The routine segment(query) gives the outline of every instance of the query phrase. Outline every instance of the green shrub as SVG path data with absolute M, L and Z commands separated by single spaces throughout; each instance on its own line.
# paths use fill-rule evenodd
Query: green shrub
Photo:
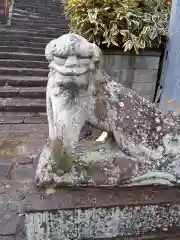
M 102 46 L 110 47 L 114 46 L 122 48 L 126 51 L 134 48 L 137 54 L 139 49 L 149 48 L 155 45 L 157 48 L 167 37 L 167 32 L 169 13 L 170 11 L 168 3 L 164 0 L 68 0 L 65 4 L 65 12 L 69 20 L 70 31 L 82 35 L 90 41 Z
M 8 0 L 8 5 L 9 7 L 13 4 L 13 0 Z

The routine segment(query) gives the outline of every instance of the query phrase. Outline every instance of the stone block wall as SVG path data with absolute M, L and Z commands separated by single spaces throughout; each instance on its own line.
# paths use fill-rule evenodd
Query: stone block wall
M 150 101 L 153 101 L 154 97 L 157 79 L 158 70 L 159 66 L 161 52 L 149 51 L 144 51 L 137 55 L 129 53 L 125 53 L 122 51 L 112 50 L 103 50 L 104 63 L 104 67 L 108 74 L 113 77 L 119 82 L 125 86 L 134 90 L 142 96 L 143 96 Z

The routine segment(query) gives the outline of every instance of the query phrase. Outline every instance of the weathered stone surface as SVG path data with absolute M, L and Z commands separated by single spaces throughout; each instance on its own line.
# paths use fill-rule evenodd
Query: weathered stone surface
M 103 187 L 99 188 L 89 187 L 64 188 L 56 189 L 55 194 L 47 194 L 45 189 L 38 189 L 33 186 L 31 186 L 25 202 L 23 208 L 26 213 L 35 212 L 50 211 L 54 211 L 60 209 L 68 210 L 73 209 L 81 209 L 94 208 L 98 206 L 110 208 L 111 207 L 118 206 L 122 207 L 126 206 L 139 205 L 143 205 L 168 204 L 179 203 L 180 193 L 179 188 L 171 188 L 163 186 L 158 186 L 124 187 Z
M 155 91 L 156 83 L 147 83 L 149 84 L 142 82 L 144 83 L 140 82 L 134 82 L 132 85 L 132 90 L 136 91 L 136 92 L 142 96 L 146 95 L 150 95 L 153 96 L 153 95 Z
M 150 102 L 153 102 L 154 98 L 154 94 L 152 95 L 153 94 L 147 95 L 143 94 L 142 96 L 147 100 Z
M 2 126 L 2 130 L 7 130 L 10 132 L 4 132 L 4 136 L 0 141 L 0 162 L 3 163 L 11 163 L 28 164 L 32 164 L 33 162 L 37 157 L 41 151 L 45 142 L 45 138 L 47 137 L 47 125 L 41 124 L 43 125 L 38 127 L 37 123 L 32 125 L 24 124 L 20 124 L 12 126 L 7 124 L 8 125 L 0 125 Z
M 137 163 L 132 159 L 128 157 L 124 154 L 116 147 L 110 142 L 103 144 L 93 144 L 91 138 L 89 141 L 84 139 L 79 142 L 75 154 L 77 161 L 75 161 L 74 165 L 71 171 L 68 172 L 61 176 L 61 177 L 54 174 L 47 175 L 46 171 L 49 169 L 53 172 L 52 167 L 46 159 L 51 158 L 44 154 L 50 152 L 48 148 L 43 150 L 44 157 L 42 154 L 40 158 L 44 158 L 44 163 L 45 168 L 43 172 L 39 165 L 36 172 L 36 181 L 40 186 L 42 181 L 43 183 L 47 176 L 46 184 L 51 186 L 78 185 L 85 185 L 102 186 L 109 185 L 113 186 L 119 184 L 124 181 L 132 177 L 136 172 L 137 167 Z M 95 136 L 94 131 L 92 136 Z M 48 183 L 51 178 L 50 184 Z
M 107 69 L 110 67 L 113 69 L 132 69 L 134 66 L 134 59 L 135 57 L 131 55 L 127 56 L 128 55 L 120 55 L 119 53 L 119 55 L 115 53 L 116 54 L 109 55 L 111 54 L 104 54 L 103 59 L 104 64 L 104 68 Z
M 0 81 L 0 86 L 1 86 L 5 85 L 5 81 L 6 80 L 2 79 Z
M 116 81 L 131 89 L 132 89 L 132 85 L 135 81 L 136 82 L 146 83 L 146 89 L 151 88 L 151 82 L 156 83 L 157 79 L 157 75 L 159 66 L 160 57 L 161 53 L 160 52 L 146 51 L 141 51 L 138 55 L 134 55 L 131 53 L 125 53 L 121 51 L 109 49 L 110 50 L 104 50 L 103 53 L 103 66 L 105 70 L 108 74 L 110 76 Z M 148 99 L 152 99 L 155 92 L 155 91 L 151 94 L 152 96 Z M 141 97 L 147 94 L 143 92 L 144 93 L 140 93 Z
M 29 140 L 35 140 L 33 141 L 40 139 L 44 139 L 44 137 L 47 137 L 48 133 L 48 131 L 47 124 L 43 124 L 45 123 L 41 124 L 23 124 L 19 125 L 19 124 L 13 126 L 11 131 L 12 132 L 7 135 L 10 136 L 19 132 L 23 135 L 23 134 L 27 134 L 27 135 L 29 138 Z
M 0 40 L 1 44 L 0 51 L 0 58 L 5 60 L 0 62 L 1 68 L 0 85 L 7 85 L 15 87 L 40 87 L 46 86 L 47 81 L 47 71 L 38 70 L 30 71 L 29 66 L 34 67 L 36 63 L 41 67 L 48 65 L 42 63 L 45 59 L 44 54 L 44 48 L 46 43 L 51 39 L 60 35 L 61 33 L 61 27 L 57 29 L 48 29 L 48 25 L 51 25 L 52 15 L 56 20 L 56 22 L 61 21 L 61 23 L 65 24 L 60 16 L 61 14 L 58 5 L 60 6 L 60 2 L 55 2 L 49 3 L 48 11 L 51 15 L 50 18 L 47 12 L 43 14 L 43 20 L 46 31 L 44 31 L 44 27 L 35 31 L 30 31 L 19 26 L 19 29 L 15 29 L 4 26 L 0 26 Z M 5 163 L 19 162 L 28 165 L 29 157 L 29 153 L 36 155 L 36 149 L 39 148 L 43 137 L 42 134 L 42 127 L 39 127 L 40 133 L 36 124 L 37 131 L 34 130 L 29 133 L 30 129 L 22 126 L 16 127 L 16 133 L 11 133 L 8 135 L 6 144 L 0 140 L 0 159 Z M 0 240 L 26 240 L 26 237 L 20 237 L 16 230 L 16 226 L 18 225 L 18 214 L 20 211 L 20 206 L 25 198 L 24 193 L 26 188 L 24 183 L 20 186 L 16 186 L 18 179 L 14 179 L 14 181 L 7 184 L 13 185 L 15 189 L 12 191 L 8 188 L 7 198 L 4 195 L 4 188 L 0 193 Z M 5 116 L 0 115 L 0 139 L 6 136 L 10 129 L 9 123 L 16 124 L 22 123 L 24 120 L 28 123 L 39 123 L 40 121 L 36 118 L 32 119 L 31 116 L 26 117 L 16 113 L 20 108 L 24 112 L 30 110 L 27 106 L 31 103 L 33 112 L 37 112 L 41 109 L 35 108 L 36 102 L 33 106 L 31 98 L 29 99 L 19 99 L 10 100 L 0 99 L 1 110 L 15 111 L 13 115 Z M 23 19 L 19 19 L 19 23 L 23 25 L 24 19 L 33 14 L 31 11 L 21 11 Z M 14 8 L 13 15 L 18 12 L 18 10 L 15 5 L 20 2 L 19 0 L 14 2 Z M 40 3 L 34 1 L 33 5 L 38 11 Z M 3 98 L 9 95 L 8 91 L 2 93 L 2 90 L 0 94 Z M 57 9 L 56 14 L 51 11 L 52 5 Z M 27 97 L 27 93 L 21 92 L 21 97 L 25 95 Z M 15 92 L 13 94 L 11 89 L 11 97 L 15 97 Z M 33 20 L 28 19 L 28 23 L 32 24 Z M 5 108 L 2 106 L 5 101 L 7 103 Z M 27 140 L 25 145 L 23 145 L 23 140 Z M 5 67 L 8 63 L 12 66 Z M 30 140 L 35 143 L 27 143 Z M 43 112 L 45 112 L 45 103 L 44 105 Z M 17 193 L 22 196 L 17 197 Z M 34 72 L 34 77 L 26 75 L 33 75 Z M 4 123 L 9 125 L 5 126 L 4 127 Z M 42 147 L 45 140 L 43 139 Z M 16 22 L 14 18 L 12 22 Z M 47 40 L 46 36 L 50 36 Z M 45 78 L 41 75 L 46 75 Z M 42 97 L 45 97 L 44 92 Z M 28 151 L 27 148 L 31 145 Z M 39 61 L 40 63 L 36 62 L 33 61 Z M 22 151 L 18 152 L 17 149 Z M 37 14 L 41 17 L 42 15 Z M 10 107 L 6 106 L 9 104 Z M 48 23 L 48 18 L 50 19 Z
M 156 71 L 159 67 L 159 57 L 157 56 L 136 56 L 135 58 L 135 62 L 134 67 L 137 69 L 156 69 Z
M 107 70 L 107 71 L 111 77 L 112 76 L 115 80 L 116 81 L 124 85 L 130 84 L 129 86 L 133 87 L 132 86 L 133 78 L 134 70 L 132 69 L 110 69 L 112 70 Z
M 149 83 L 156 83 L 157 79 L 157 70 L 149 70 L 137 69 L 133 71 L 135 72 L 134 73 L 133 82 Z
M 43 99 L 37 99 L 19 98 L 0 98 L 1 103 L 0 107 L 0 111 L 15 112 L 28 112 L 26 111 L 33 112 L 45 112 L 45 100 Z
M 38 114 L 40 115 L 36 114 L 31 115 L 33 114 L 30 115 L 25 117 L 24 122 L 25 123 L 30 124 L 34 123 L 35 124 L 39 123 L 37 124 L 42 123 L 47 123 L 47 115 L 45 114 Z
M 7 134 L 12 127 L 14 125 L 7 124 L 9 125 L 1 125 L 0 128 L 0 147 L 2 143 L 2 138 Z
M 24 183 L 19 183 L 15 181 L 12 182 L 8 181 L 2 182 L 1 180 L 0 189 L 0 193 L 1 191 L 0 198 L 0 238 L 1 240 L 1 236 L 11 236 L 11 235 L 15 236 L 16 232 L 19 227 L 21 223 L 21 217 L 19 214 L 21 211 L 21 207 L 20 207 L 24 200 L 26 196 L 28 185 Z
M 1 235 L 5 235 L 3 236 L 10 235 L 15 235 L 17 227 L 20 221 L 20 215 L 19 217 L 18 213 L 13 214 L 9 213 L 6 212 L 4 216 L 2 217 L 4 217 L 3 221 L 4 220 L 3 222 L 4 223 L 0 222 L 0 238 L 1 240 Z M 2 218 L 1 216 L 0 218 Z
M 8 176 L 12 167 L 12 164 L 5 163 L 7 164 L 3 163 L 0 163 L 0 179 L 1 181 L 6 179 Z
M 110 239 L 114 237 L 118 239 L 151 239 L 154 235 L 154 239 L 167 239 L 162 237 L 166 236 L 174 230 L 178 231 L 180 215 L 179 212 L 179 202 L 180 192 L 178 188 L 152 187 L 110 188 L 79 188 L 59 189 L 54 194 L 50 195 L 44 192 L 35 192 L 32 188 L 32 193 L 28 194 L 27 201 L 24 206 L 24 210 L 26 214 L 27 235 L 38 239 L 44 231 L 36 231 L 38 226 L 47 226 L 49 236 L 60 239 L 66 234 L 66 239 Z
M 47 78 L 45 77 L 35 77 L 27 76 L 29 77 L 20 76 L 16 77 L 18 76 L 11 77 L 13 76 L 7 76 L 5 77 L 7 85 L 11 86 L 20 87 L 18 86 L 29 87 L 41 87 L 39 86 L 45 87 L 47 84 Z
M 21 145 L 21 141 L 24 141 L 29 139 L 31 135 L 31 132 L 27 130 L 28 131 L 22 131 L 24 130 L 20 131 L 13 130 L 8 133 L 7 134 L 5 139 L 4 140 L 4 141 L 8 141 L 12 140 L 11 141 L 10 145 L 12 142 L 12 145 L 15 140 L 16 142 L 16 137 Z
M 46 95 L 46 91 L 44 87 L 32 87 L 34 88 L 30 87 L 32 88 L 21 88 L 20 87 L 18 96 L 22 98 L 31 98 L 40 99 L 44 99 Z
M 0 115 L 0 124 L 21 124 L 19 123 L 32 124 L 47 123 L 47 118 L 46 113 L 30 113 L 22 112 L 24 113 L 14 112 L 1 112 Z
M 30 181 L 34 178 L 34 174 L 35 172 L 32 164 L 25 165 L 15 164 L 9 176 L 9 179 L 13 181 Z
M 17 97 L 19 90 L 19 88 L 15 88 L 4 86 L 6 87 L 1 87 L 0 90 L 0 97 L 3 98 Z
M 168 115 L 163 115 L 162 112 L 153 105 L 133 91 L 124 87 L 106 74 L 101 68 L 102 58 L 100 49 L 95 45 L 90 43 L 80 36 L 73 34 L 67 34 L 59 38 L 51 41 L 47 46 L 45 52 L 47 60 L 50 62 L 49 66 L 50 70 L 47 88 L 47 112 L 49 128 L 49 139 L 40 156 L 36 174 L 36 181 L 39 186 L 49 184 L 58 185 L 64 183 L 69 185 L 78 184 L 83 180 L 87 185 L 87 178 L 89 179 L 88 184 L 98 185 L 99 181 L 92 170 L 88 171 L 90 165 L 99 166 L 104 169 L 104 173 L 97 168 L 95 168 L 96 175 L 101 174 L 104 185 L 117 185 L 121 184 L 136 185 L 158 184 L 167 185 L 172 185 L 179 184 L 180 180 L 180 163 L 179 159 L 180 151 L 179 145 L 180 135 L 179 115 L 172 113 Z M 86 143 L 84 149 L 79 151 L 78 144 L 81 130 L 86 121 L 107 132 L 113 136 L 112 143 L 118 143 L 111 148 L 106 145 L 101 144 L 100 147 L 104 150 L 96 149 L 92 151 L 93 142 Z M 115 166 L 112 158 L 118 158 L 120 154 L 116 147 L 130 158 L 128 160 L 135 163 L 130 166 L 131 172 L 126 168 L 129 178 L 124 183 L 121 180 L 124 173 L 122 161 Z M 83 168 L 77 169 L 78 163 Z M 103 154 L 101 157 L 101 152 L 105 153 L 106 157 Z M 84 169 L 86 164 L 87 173 Z
M 24 119 L 24 114 L 18 113 L 13 113 L 1 112 L 0 115 L 0 124 L 16 124 L 23 123 Z
M 34 157 L 31 155 L 27 156 L 23 155 L 20 155 L 18 156 L 14 158 L 13 157 L 13 162 L 17 163 L 18 164 L 24 165 L 29 164 L 33 164 Z
M 28 66 L 30 67 L 28 68 L 37 68 L 46 69 L 47 67 L 47 62 L 41 61 L 29 61 L 21 60 L 5 59 L 1 60 L 0 58 L 0 66 L 3 67 L 10 67 L 25 68 Z
M 146 239 L 148 239 L 148 232 L 152 229 L 153 232 L 160 231 L 166 232 L 170 229 L 172 225 L 179 227 L 179 205 L 166 205 L 160 207 L 156 205 L 150 205 L 148 206 L 138 206 L 129 208 L 127 207 L 122 208 L 114 207 L 107 209 L 106 208 L 80 209 L 72 210 L 68 211 L 60 210 L 55 213 L 47 212 L 26 214 L 27 234 L 29 238 L 39 239 L 42 237 L 47 236 L 53 239 L 64 240 L 77 239 L 112 239 L 116 237 L 122 237 L 134 239 L 142 235 L 146 235 Z M 37 231 L 37 226 L 41 227 L 41 231 Z
M 16 240 L 15 236 L 0 236 L 1 238 L 0 239 L 3 240 Z
M 0 158 L 0 163 L 11 163 L 11 157 L 10 159 L 8 155 L 1 155 Z

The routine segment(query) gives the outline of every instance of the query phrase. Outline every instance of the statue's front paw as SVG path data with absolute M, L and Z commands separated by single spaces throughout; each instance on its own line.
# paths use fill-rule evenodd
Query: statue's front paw
M 128 185 L 132 186 L 139 185 L 161 185 L 172 186 L 177 184 L 177 178 L 172 174 L 166 172 L 158 171 L 151 171 L 153 172 L 148 172 L 142 175 L 138 176 L 135 177 L 131 179 Z
M 53 176 L 50 176 L 52 175 L 47 173 L 49 172 L 43 172 L 45 173 L 36 174 L 35 179 L 36 184 L 38 187 L 42 187 L 47 186 L 52 184 L 53 180 Z

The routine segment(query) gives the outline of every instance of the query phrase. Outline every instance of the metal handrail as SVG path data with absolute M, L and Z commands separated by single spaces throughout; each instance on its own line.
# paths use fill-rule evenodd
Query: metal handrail
M 8 17 L 8 11 L 9 13 L 8 6 L 8 0 L 5 0 L 4 5 L 4 14 L 5 18 Z

